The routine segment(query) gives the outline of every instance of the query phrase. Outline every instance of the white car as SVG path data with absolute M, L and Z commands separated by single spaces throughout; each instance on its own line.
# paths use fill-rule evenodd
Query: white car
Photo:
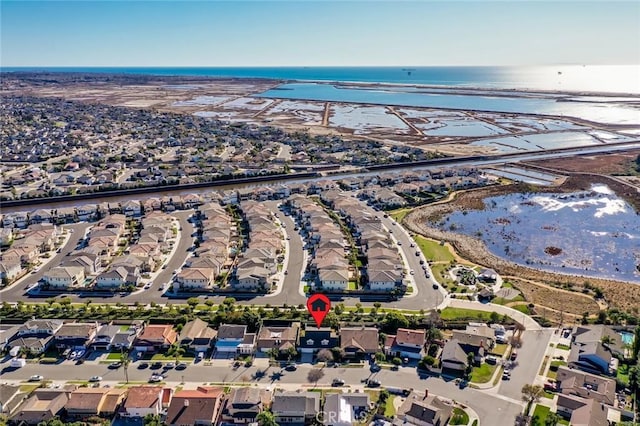
M 43 380 L 43 376 L 39 375 L 34 375 L 29 378 L 29 381 L 41 381 Z
M 92 376 L 89 380 L 89 382 L 98 382 L 102 381 L 102 377 L 100 376 Z

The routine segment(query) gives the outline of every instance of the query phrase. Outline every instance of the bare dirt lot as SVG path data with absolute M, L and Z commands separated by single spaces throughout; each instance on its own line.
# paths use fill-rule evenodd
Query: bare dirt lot
M 533 284 L 538 283 L 549 286 L 572 290 L 581 293 L 587 284 L 601 289 L 607 302 L 611 306 L 630 312 L 637 312 L 640 305 L 640 285 L 612 280 L 553 273 L 518 265 L 492 254 L 481 240 L 464 235 L 433 228 L 427 225 L 429 221 L 446 215 L 453 211 L 459 210 L 484 208 L 483 198 L 510 193 L 534 191 L 539 189 L 530 185 L 518 184 L 493 187 L 459 193 L 452 202 L 435 204 L 415 209 L 404 218 L 403 223 L 412 231 L 437 240 L 448 241 L 462 257 L 480 265 L 494 269 L 502 275 L 516 277 Z M 595 306 L 576 293 L 572 294 L 557 291 L 554 296 L 551 289 L 538 290 L 525 284 L 523 290 L 529 302 L 546 306 L 550 308 L 578 314 L 594 311 Z M 538 190 L 545 191 L 568 192 L 587 189 L 594 183 L 604 183 L 636 208 L 640 210 L 640 193 L 632 188 L 619 182 L 600 175 L 590 175 L 582 174 L 569 177 L 563 185 L 554 189 L 546 187 Z
M 633 168 L 633 164 L 640 153 L 640 150 L 632 150 L 627 152 L 607 154 L 607 155 L 573 157 L 569 158 L 547 159 L 540 161 L 529 162 L 529 164 L 563 171 L 578 172 L 584 172 L 609 175 L 614 174 L 627 174 Z

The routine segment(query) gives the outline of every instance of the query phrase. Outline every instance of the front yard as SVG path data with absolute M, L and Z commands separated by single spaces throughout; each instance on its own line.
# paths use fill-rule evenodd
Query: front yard
M 473 383 L 484 383 L 488 382 L 491 378 L 496 368 L 496 365 L 491 365 L 486 363 L 482 363 L 479 367 L 474 367 L 471 373 L 471 377 L 470 381 Z

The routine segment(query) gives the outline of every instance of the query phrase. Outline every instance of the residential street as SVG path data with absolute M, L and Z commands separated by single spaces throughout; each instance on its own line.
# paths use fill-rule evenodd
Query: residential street
M 431 377 L 424 379 L 419 378 L 414 368 L 402 368 L 398 371 L 383 370 L 372 375 L 367 368 L 331 368 L 327 367 L 323 369 L 325 376 L 318 382 L 318 386 L 329 386 L 334 378 L 340 378 L 352 386 L 344 387 L 362 389 L 362 379 L 373 377 L 381 381 L 384 386 L 406 389 L 412 388 L 420 394 L 426 389 L 435 394 L 470 406 L 483 420 L 483 424 L 495 426 L 512 425 L 515 417 L 522 409 L 519 390 L 509 398 L 480 391 L 471 388 L 459 389 L 454 382 Z M 191 365 L 184 371 L 169 370 L 167 382 L 185 382 L 193 387 L 206 383 L 256 382 L 261 386 L 274 388 L 281 383 L 286 386 L 313 387 L 307 380 L 307 375 L 312 366 L 308 364 L 299 365 L 297 371 L 292 372 L 282 371 L 279 367 L 268 368 L 262 378 L 255 380 L 255 373 L 262 367 L 254 366 L 250 368 L 241 367 L 236 370 L 232 369 L 230 361 L 212 361 L 216 366 Z M 9 372 L 2 370 L 3 381 L 27 380 L 31 375 L 38 374 L 44 376 L 45 380 L 63 381 L 68 380 L 86 380 L 90 377 L 96 375 L 103 377 L 103 384 L 115 385 L 124 381 L 124 372 L 122 368 L 118 370 L 110 370 L 106 364 L 96 364 L 89 361 L 82 365 L 75 365 L 67 361 L 61 365 L 52 365 L 30 364 L 22 368 Z M 146 382 L 153 371 L 149 369 L 139 370 L 136 363 L 132 363 L 128 370 L 130 382 Z M 256 364 L 265 366 L 267 359 L 258 359 Z M 276 379 L 281 371 L 283 375 Z

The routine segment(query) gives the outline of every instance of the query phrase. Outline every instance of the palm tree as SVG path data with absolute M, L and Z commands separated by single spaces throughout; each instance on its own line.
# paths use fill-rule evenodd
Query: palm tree
M 125 380 L 128 385 L 129 380 L 128 379 L 128 367 L 130 363 L 130 360 L 128 352 L 124 352 L 124 348 L 121 353 L 121 357 L 120 360 L 122 364 L 125 376 Z
M 278 426 L 278 423 L 276 423 L 274 415 L 269 411 L 264 411 L 260 412 L 256 417 L 256 421 L 262 426 Z
M 601 344 L 607 348 L 609 348 L 610 345 L 615 344 L 615 338 L 609 335 L 605 335 L 601 337 Z
M 171 356 L 171 355 L 175 356 L 175 360 L 176 364 L 178 363 L 181 356 L 185 354 L 185 349 L 181 346 L 179 342 L 178 342 L 170 346 L 167 352 L 167 355 Z

